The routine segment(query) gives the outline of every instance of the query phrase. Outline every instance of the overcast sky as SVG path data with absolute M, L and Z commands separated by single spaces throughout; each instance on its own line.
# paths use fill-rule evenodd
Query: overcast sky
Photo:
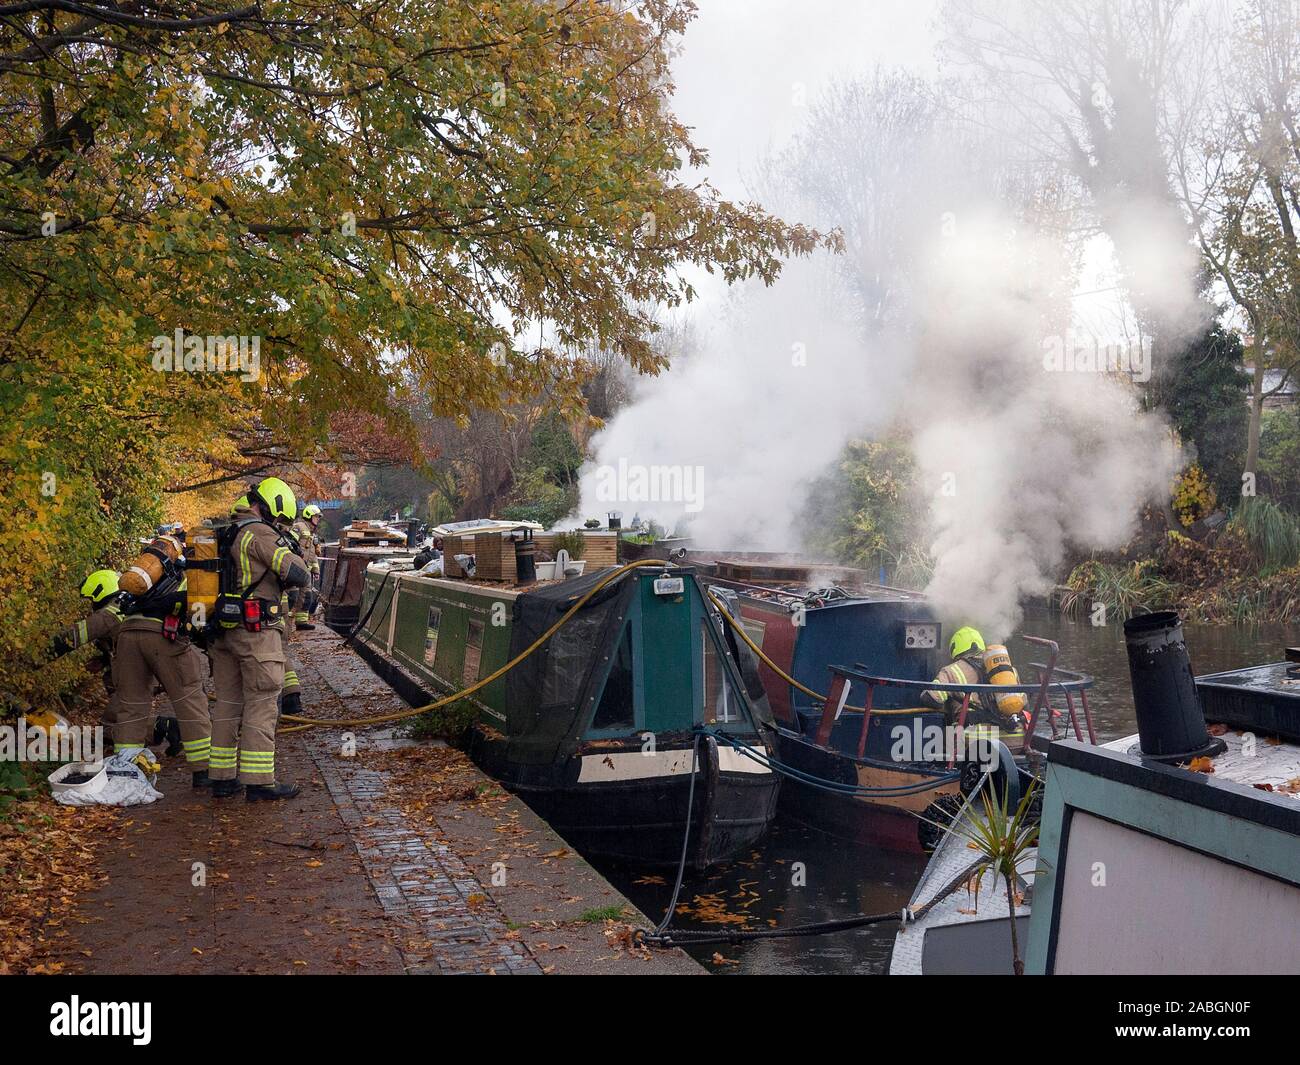
M 804 107 L 833 79 L 869 74 L 877 65 L 905 69 L 922 76 L 936 75 L 939 0 L 698 0 L 698 16 L 685 33 L 682 51 L 674 63 L 676 115 L 694 130 L 694 142 L 709 151 L 709 164 L 702 173 L 726 198 L 746 199 L 745 176 L 765 153 L 784 144 L 801 123 Z M 1113 291 L 1115 272 L 1109 240 L 1100 236 L 1088 245 L 1078 288 L 1075 311 L 1094 330 L 1106 334 L 1129 313 L 1126 302 Z M 725 286 L 718 276 L 688 268 L 686 272 L 706 304 L 722 297 Z
M 744 195 L 742 176 L 769 147 L 782 144 L 798 126 L 801 115 L 799 96 L 809 101 L 834 77 L 870 72 L 878 63 L 924 73 L 933 72 L 937 0 L 697 0 L 700 13 L 684 37 L 684 50 L 675 63 L 677 115 L 696 130 L 695 141 L 710 151 L 708 176 L 724 195 L 735 198 Z

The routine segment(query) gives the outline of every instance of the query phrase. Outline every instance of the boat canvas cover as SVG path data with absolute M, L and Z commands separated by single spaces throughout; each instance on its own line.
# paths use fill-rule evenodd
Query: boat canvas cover
M 603 683 L 609 663 L 624 626 L 637 580 L 625 576 L 599 592 L 545 644 L 506 675 L 507 756 L 511 762 L 539 765 L 550 764 L 575 752 L 594 705 L 595 686 Z M 510 649 L 511 659 L 522 653 L 607 574 L 608 569 L 562 581 L 548 582 L 515 598 Z

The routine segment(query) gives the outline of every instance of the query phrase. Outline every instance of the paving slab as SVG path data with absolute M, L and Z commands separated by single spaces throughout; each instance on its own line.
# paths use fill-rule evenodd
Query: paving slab
M 442 947 L 447 940 L 464 947 L 471 930 L 480 937 L 475 958 L 480 965 L 496 961 L 509 972 L 701 973 L 705 970 L 682 951 L 638 950 L 626 941 L 629 929 L 654 924 L 516 796 L 481 772 L 466 756 L 439 743 L 415 743 L 400 736 L 401 728 L 354 729 L 356 756 L 344 757 L 340 729 L 312 730 L 309 748 L 346 818 L 353 804 L 366 827 L 356 828 L 360 853 L 379 895 L 392 906 L 423 904 L 429 943 L 404 946 L 411 971 L 463 971 L 466 963 Z M 304 668 L 304 701 L 309 715 L 340 720 L 361 705 L 369 715 L 398 711 L 407 705 L 332 631 L 320 627 L 299 637 Z M 424 878 L 390 883 L 399 864 L 408 873 L 423 869 Z M 524 953 L 502 947 L 503 942 L 524 947 Z

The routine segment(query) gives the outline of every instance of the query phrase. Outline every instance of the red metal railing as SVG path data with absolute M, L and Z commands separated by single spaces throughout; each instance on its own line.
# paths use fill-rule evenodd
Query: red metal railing
M 828 746 L 833 725 L 845 707 L 852 681 L 862 681 L 866 686 L 866 695 L 855 754 L 860 761 L 865 757 L 877 686 L 902 688 L 920 691 L 939 691 L 962 694 L 962 702 L 955 723 L 964 730 L 972 696 L 981 693 L 1002 695 L 1019 692 L 1033 698 L 1033 705 L 1025 731 L 1027 740 L 1033 736 L 1041 713 L 1047 710 L 1049 723 L 1054 712 L 1051 701 L 1052 692 L 1064 694 L 1068 714 L 1077 740 L 1084 741 L 1084 730 L 1080 727 L 1079 712 L 1081 708 L 1089 743 L 1096 744 L 1096 734 L 1087 697 L 1087 690 L 1094 682 L 1089 675 L 1058 668 L 1059 647 L 1056 642 L 1041 637 L 1023 636 L 1024 641 L 1049 648 L 1049 662 L 1029 664 L 1040 673 L 1034 682 L 1017 685 L 973 684 L 949 684 L 880 676 L 867 672 L 864 664 L 858 663 L 856 668 L 831 665 L 832 680 L 814 740 L 819 746 Z M 955 759 L 950 757 L 948 766 L 955 765 Z M 1076 708 L 1076 693 L 1080 699 Z

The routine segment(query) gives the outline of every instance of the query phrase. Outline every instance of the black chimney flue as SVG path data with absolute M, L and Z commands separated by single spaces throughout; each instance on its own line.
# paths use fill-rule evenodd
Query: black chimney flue
M 1178 613 L 1172 611 L 1160 611 L 1134 617 L 1123 623 L 1140 744 L 1129 752 L 1161 762 L 1178 763 L 1200 756 L 1212 756 L 1226 751 L 1226 743 L 1208 734 Z
M 511 534 L 515 553 L 516 573 L 516 582 L 521 585 L 534 583 L 537 579 L 536 572 L 536 546 L 531 528 L 521 527 Z

